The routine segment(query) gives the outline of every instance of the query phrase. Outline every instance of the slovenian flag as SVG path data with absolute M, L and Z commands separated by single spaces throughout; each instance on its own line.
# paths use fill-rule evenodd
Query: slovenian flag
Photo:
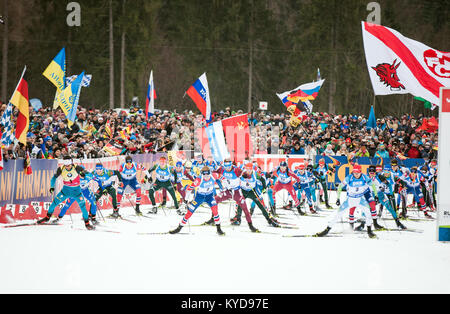
M 225 159 L 230 157 L 225 140 L 224 135 L 223 127 L 221 121 L 218 121 L 208 125 L 205 129 L 209 144 L 210 151 L 213 158 L 216 162 L 223 162 Z
M 186 92 L 191 98 L 197 106 L 200 111 L 205 118 L 207 123 L 211 121 L 211 105 L 210 101 L 208 84 L 205 72 L 197 80 Z

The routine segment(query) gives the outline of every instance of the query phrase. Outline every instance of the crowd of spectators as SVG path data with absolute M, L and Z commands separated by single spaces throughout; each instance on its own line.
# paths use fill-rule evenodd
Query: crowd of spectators
M 69 129 L 64 113 L 60 109 L 42 108 L 37 111 L 30 107 L 30 123 L 26 151 L 21 143 L 2 148 L 4 160 L 15 158 L 24 158 L 27 150 L 32 158 L 59 158 L 65 155 L 70 155 L 75 158 L 96 158 L 110 156 L 112 151 L 116 154 L 133 154 L 166 151 L 171 149 L 186 150 L 198 149 L 194 135 L 201 124 L 202 118 L 199 113 L 188 110 L 180 112 L 175 111 L 159 110 L 146 122 L 144 110 L 138 108 L 102 110 L 78 106 L 76 123 Z M 377 128 L 367 129 L 367 116 L 345 115 L 337 115 L 315 112 L 308 117 L 302 124 L 294 128 L 289 123 L 289 114 L 274 114 L 259 111 L 249 114 L 249 121 L 255 153 L 292 154 L 307 154 L 312 159 L 317 155 L 324 155 L 358 157 L 398 157 L 436 159 L 438 142 L 437 130 L 419 128 L 424 120 L 422 114 L 416 117 L 406 114 L 400 117 L 387 116 L 377 119 Z M 226 108 L 222 111 L 213 113 L 213 121 L 244 113 Z M 0 117 L 6 108 L 6 104 L 0 104 Z M 4 127 L 0 125 L 0 133 Z

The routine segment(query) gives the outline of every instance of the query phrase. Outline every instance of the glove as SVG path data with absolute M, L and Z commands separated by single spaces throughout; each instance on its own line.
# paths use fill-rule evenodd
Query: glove
M 340 201 L 338 198 L 336 201 L 336 205 L 339 206 L 341 205 Z
M 105 188 L 103 191 L 102 189 L 102 194 L 104 195 L 108 194 L 108 192 Z
M 50 188 L 49 190 L 50 194 L 53 194 L 54 190 L 54 188 Z

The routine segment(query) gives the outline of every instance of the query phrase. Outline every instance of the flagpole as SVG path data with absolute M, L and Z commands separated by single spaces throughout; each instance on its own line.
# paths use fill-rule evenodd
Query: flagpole
M 9 102 L 11 102 L 11 100 L 18 88 L 20 83 L 22 80 L 24 76 L 25 72 L 27 68 L 25 64 L 25 66 L 24 69 L 20 78 L 15 89 L 14 88 L 14 92 L 12 94 Z
M 13 180 L 11 189 L 11 193 L 10 200 L 11 198 L 11 203 L 13 202 L 14 192 L 16 181 L 17 159 L 17 157 L 14 161 L 14 166 L 13 175 Z M 12 98 L 16 92 L 23 78 L 27 68 L 25 64 L 23 71 L 15 89 L 9 101 L 10 103 L 12 99 Z M 16 144 L 14 144 L 13 151 L 14 153 L 16 146 Z M 25 146 L 25 151 L 26 149 L 26 144 Z M 15 140 L 17 139 L 15 136 Z
M 375 109 L 376 95 L 374 91 L 373 101 L 373 105 L 374 111 L 375 113 Z

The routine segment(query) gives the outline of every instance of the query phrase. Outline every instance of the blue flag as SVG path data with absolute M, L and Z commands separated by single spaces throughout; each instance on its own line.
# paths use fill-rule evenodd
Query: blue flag
M 376 128 L 376 120 L 374 110 L 372 105 L 371 108 L 370 113 L 366 126 L 367 130 L 368 129 Z

